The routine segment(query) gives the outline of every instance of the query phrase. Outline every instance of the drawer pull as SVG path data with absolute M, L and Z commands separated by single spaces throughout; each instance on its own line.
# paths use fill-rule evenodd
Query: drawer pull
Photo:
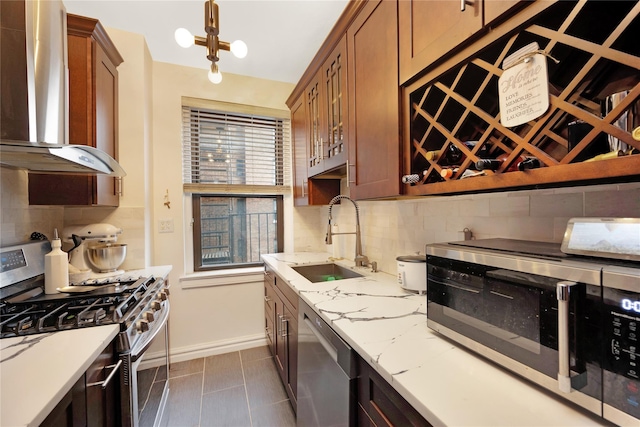
M 113 365 L 105 366 L 104 370 L 105 369 L 109 368 L 113 368 L 113 369 L 106 379 L 103 381 L 91 383 L 87 384 L 87 387 L 96 386 L 100 385 L 103 390 L 107 388 L 109 384 L 115 375 L 116 372 L 118 371 L 122 364 L 122 360 L 119 360 L 117 364 Z

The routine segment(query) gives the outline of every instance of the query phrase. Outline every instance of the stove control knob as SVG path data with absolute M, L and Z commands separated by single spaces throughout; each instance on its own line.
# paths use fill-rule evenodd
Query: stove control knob
M 160 291 L 162 292 L 159 292 L 158 296 L 160 300 L 164 301 L 168 299 L 168 292 L 164 291 Z
M 161 309 L 161 305 L 160 301 L 156 301 L 158 300 L 151 302 L 151 307 L 153 311 L 157 311 Z
M 149 322 L 153 322 L 154 320 L 154 315 L 152 311 L 146 311 L 144 314 L 144 318 Z
M 148 331 L 149 329 L 149 322 L 146 320 L 139 320 L 136 325 L 136 330 L 137 328 L 138 333 L 143 333 Z

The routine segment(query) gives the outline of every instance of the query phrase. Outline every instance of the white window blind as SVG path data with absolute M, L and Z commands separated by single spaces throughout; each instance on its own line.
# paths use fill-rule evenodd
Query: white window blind
M 194 192 L 201 191 L 205 187 L 243 187 L 249 190 L 241 192 L 263 192 L 282 193 L 284 188 L 290 187 L 289 157 L 290 143 L 290 120 L 279 117 L 223 111 L 185 105 L 182 110 L 183 130 L 183 180 L 186 190 Z

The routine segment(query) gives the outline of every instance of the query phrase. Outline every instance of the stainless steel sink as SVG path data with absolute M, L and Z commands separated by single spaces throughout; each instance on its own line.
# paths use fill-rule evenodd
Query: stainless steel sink
M 348 268 L 343 267 L 333 263 L 329 263 L 327 264 L 307 265 L 303 266 L 291 267 L 297 272 L 311 282 L 314 283 L 339 280 L 353 278 L 362 277 L 364 276 Z

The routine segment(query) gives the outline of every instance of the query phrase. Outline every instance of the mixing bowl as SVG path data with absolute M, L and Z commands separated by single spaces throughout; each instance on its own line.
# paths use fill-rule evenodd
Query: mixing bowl
M 87 257 L 90 264 L 100 272 L 111 272 L 116 271 L 123 262 L 126 256 L 127 244 L 102 244 L 100 245 L 90 246 L 87 250 Z

